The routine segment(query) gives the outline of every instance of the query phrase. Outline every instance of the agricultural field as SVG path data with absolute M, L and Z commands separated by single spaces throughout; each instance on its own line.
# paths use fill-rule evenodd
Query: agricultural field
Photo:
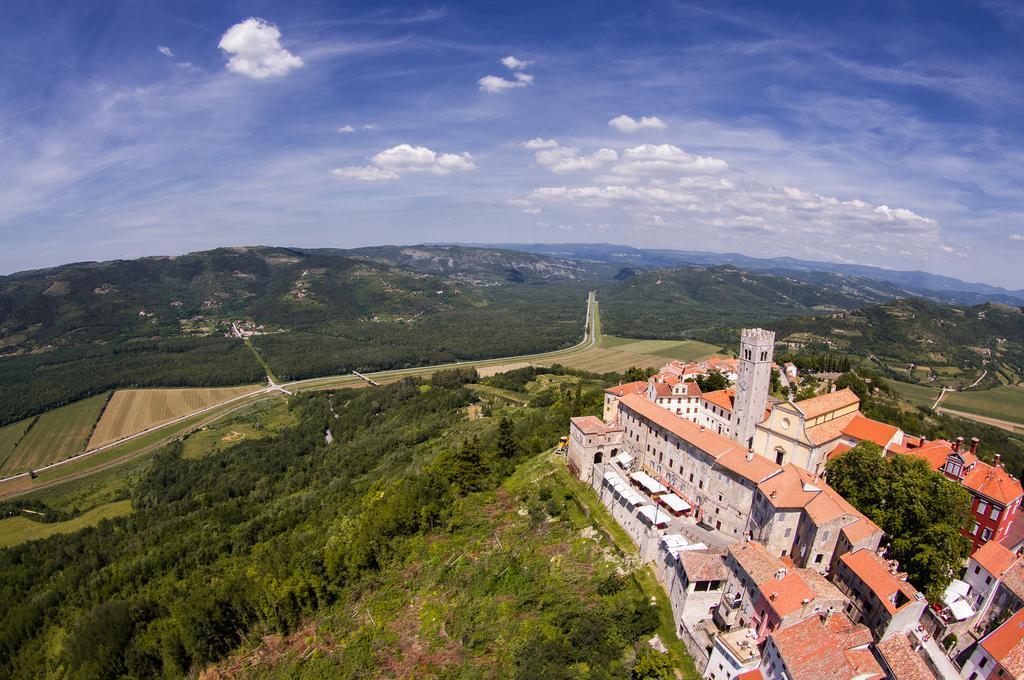
M 190 434 L 183 441 L 182 455 L 186 458 L 199 458 L 229 447 L 244 440 L 254 440 L 277 434 L 280 430 L 294 422 L 293 414 L 289 411 L 287 402 L 281 398 L 257 403 L 223 420 L 217 421 Z
M 0 548 L 7 548 L 28 541 L 45 538 L 53 535 L 73 532 L 83 528 L 99 525 L 101 520 L 127 515 L 132 512 L 131 500 L 121 500 L 99 506 L 73 519 L 64 522 L 46 523 L 34 521 L 24 517 L 12 517 L 0 520 Z
M 682 361 L 697 361 L 717 354 L 720 348 L 714 345 L 694 340 L 640 340 L 615 336 L 603 336 L 600 341 L 600 347 L 631 353 L 652 355 L 668 359 L 674 359 Z
M 6 470 L 6 462 L 13 452 L 27 430 L 34 422 L 36 418 L 32 417 L 0 428 L 0 471 Z
M 939 394 L 939 390 L 935 388 L 893 380 L 890 380 L 886 382 L 898 396 L 916 406 L 932 407 Z
M 4 475 L 22 472 L 58 461 L 83 451 L 109 395 L 105 393 L 54 409 L 27 421 L 23 421 L 7 427 L 16 428 L 24 423 L 29 422 L 17 445 L 0 467 L 0 474 Z
M 1024 424 L 1024 389 L 1008 386 L 1000 386 L 989 390 L 947 393 L 939 407 L 966 413 L 975 414 L 990 418 L 1008 421 L 1013 423 Z
M 551 363 L 558 363 L 564 366 L 597 373 L 614 372 L 622 372 L 634 366 L 648 368 L 655 370 L 668 361 L 667 358 L 644 354 L 640 354 L 599 347 L 594 347 L 570 356 L 557 359 Z
M 251 385 L 236 387 L 169 389 L 132 389 L 115 391 L 89 442 L 89 448 L 96 448 L 222 402 L 257 390 L 260 386 Z

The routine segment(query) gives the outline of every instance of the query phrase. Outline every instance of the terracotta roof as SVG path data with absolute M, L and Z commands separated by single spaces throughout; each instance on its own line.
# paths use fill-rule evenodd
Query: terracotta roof
M 761 482 L 780 472 L 783 468 L 763 456 L 754 453 L 748 461 L 748 452 L 738 448 L 730 451 L 721 456 L 715 461 L 715 465 L 728 470 L 756 484 Z
M 843 443 L 839 443 L 826 456 L 827 460 L 831 460 L 840 456 L 853 448 L 853 447 Z
M 837 600 L 848 601 L 849 599 L 838 587 L 815 569 L 811 568 L 798 569 L 798 572 L 807 585 L 815 594 L 817 599 L 829 601 L 833 601 Z
M 872 640 L 871 632 L 864 626 L 852 623 L 844 613 L 837 612 L 824 622 L 820 616 L 812 616 L 800 622 L 771 634 L 770 639 L 778 650 L 792 680 L 827 680 L 842 679 L 880 680 L 884 674 L 868 648 Z
M 809 587 L 800 574 L 795 571 L 790 571 L 780 579 L 774 578 L 759 584 L 759 590 L 762 597 L 780 619 L 801 609 L 804 605 L 804 599 L 809 603 L 817 597 L 816 593 Z
M 1024 677 L 1024 610 L 1019 610 L 1005 622 L 981 641 L 981 645 L 988 654 L 994 659 L 1014 678 Z
M 902 592 L 909 602 L 903 604 L 908 604 L 916 601 L 917 590 L 907 582 L 899 580 L 890 572 L 887 562 L 870 550 L 864 548 L 843 554 L 840 559 L 854 575 L 872 591 L 890 614 L 896 613 L 899 609 L 893 602 L 897 593 Z
M 1002 585 L 1012 593 L 1019 599 L 1024 600 L 1024 560 L 1015 560 L 1005 572 L 1002 577 Z
M 867 440 L 885 448 L 900 431 L 897 427 L 865 417 L 858 412 L 857 417 L 853 418 L 842 430 L 843 434 L 860 441 Z
M 610 432 L 621 431 L 621 428 L 607 425 L 599 418 L 592 416 L 571 417 L 571 423 L 585 434 L 605 434 Z
M 746 450 L 735 442 L 723 436 L 676 415 L 661 407 L 657 406 L 640 395 L 625 395 L 620 402 L 620 407 L 625 407 L 637 414 L 692 444 L 716 459 L 732 449 Z
M 682 392 L 676 392 L 681 396 L 701 396 L 701 391 L 699 385 L 695 382 L 683 382 L 677 384 L 676 389 L 682 388 Z
M 860 542 L 865 540 L 877 533 L 881 533 L 881 529 L 867 518 L 864 518 L 857 521 L 844 527 L 842 531 L 846 536 L 851 545 L 855 545 Z
M 732 412 L 735 398 L 735 390 L 728 387 L 728 389 L 719 390 L 703 393 L 703 399 L 727 411 Z
M 724 580 L 728 578 L 729 572 L 725 564 L 725 557 L 724 552 L 716 550 L 681 550 L 678 555 L 678 560 L 689 582 Z
M 1002 504 L 1007 505 L 1024 495 L 1024 491 L 1019 480 L 1013 477 L 1000 465 L 993 466 L 979 461 L 971 471 L 962 480 L 963 485 L 975 493 L 985 496 Z
M 774 579 L 778 570 L 784 566 L 780 560 L 769 553 L 766 547 L 759 543 L 752 541 L 746 541 L 729 546 L 728 551 L 755 584 L 759 584 Z
M 810 441 L 817 446 L 836 439 L 840 437 L 848 424 L 861 414 L 857 411 L 839 416 L 813 426 L 805 427 L 805 432 Z
M 1004 546 L 1013 551 L 1019 550 L 1024 543 L 1024 517 L 1019 520 L 1015 519 L 1010 526 L 1005 536 L 1000 541 Z
M 1016 555 L 997 541 L 988 541 L 974 552 L 970 557 L 987 571 L 998 578 L 1005 572 L 1016 559 Z
M 864 516 L 821 479 L 792 464 L 786 464 L 781 473 L 770 478 L 758 485 L 759 489 L 775 508 L 803 508 L 818 526 L 846 515 L 869 522 Z
M 764 680 L 764 677 L 759 667 L 751 670 L 747 671 L 736 676 L 736 680 Z
M 898 633 L 877 644 L 876 649 L 895 680 L 936 680 L 936 676 L 931 671 L 921 655 L 914 650 L 914 643 L 908 633 Z
M 646 391 L 648 385 L 647 381 L 634 381 L 634 382 L 622 384 L 606 389 L 605 392 L 621 397 L 627 394 L 640 394 Z
M 943 440 L 930 441 L 915 449 L 903 449 L 903 447 L 891 447 L 890 451 L 900 453 L 904 453 L 922 458 L 927 461 L 932 470 L 938 470 L 946 464 L 948 456 L 952 451 L 952 447 L 950 442 Z
M 655 397 L 673 397 L 672 386 L 666 383 L 660 382 L 655 382 L 652 384 L 654 391 Z
M 811 419 L 832 411 L 854 404 L 859 405 L 860 400 L 848 387 L 840 390 L 800 401 L 794 402 L 794 406 L 803 414 L 806 419 Z

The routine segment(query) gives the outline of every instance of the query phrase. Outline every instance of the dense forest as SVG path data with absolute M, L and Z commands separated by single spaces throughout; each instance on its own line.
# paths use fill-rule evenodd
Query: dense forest
M 633 644 L 656 627 L 657 618 L 633 578 L 616 574 L 618 562 L 603 555 L 602 540 L 580 539 L 579 510 L 549 472 L 527 478 L 521 463 L 556 442 L 569 416 L 600 411 L 599 383 L 564 382 L 550 406 L 511 408 L 482 403 L 484 418 L 466 420 L 466 410 L 477 398 L 463 384 L 475 371 L 441 372 L 430 381 L 410 380 L 380 388 L 301 395 L 290 402 L 295 424 L 264 440 L 246 441 L 194 460 L 181 457 L 179 444 L 159 453 L 130 492 L 134 513 L 90 529 L 0 551 L 0 600 L 9 604 L 0 616 L 0 676 L 15 678 L 68 677 L 72 678 L 179 677 L 281 636 L 319 641 L 309 655 L 286 655 L 273 670 L 283 677 L 383 677 L 402 672 L 460 677 L 628 677 L 637 656 Z

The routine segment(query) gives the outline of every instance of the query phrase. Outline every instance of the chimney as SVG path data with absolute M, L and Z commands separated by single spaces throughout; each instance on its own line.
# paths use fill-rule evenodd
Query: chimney
M 776 599 L 778 594 L 776 593 L 778 592 L 771 592 L 770 596 L 770 600 L 774 602 Z
M 971 442 L 970 449 L 970 453 L 976 455 L 980 441 L 978 437 L 972 437 Z
M 1001 454 L 997 453 L 994 456 L 994 462 L 993 460 L 994 467 L 998 468 L 1003 466 L 1002 462 L 1001 461 Z
M 752 448 L 749 448 L 746 455 L 746 459 L 748 462 L 752 460 L 754 456 L 754 452 Z
M 811 600 L 808 598 L 804 598 L 803 600 L 802 598 L 801 604 L 805 606 L 810 603 Z
M 963 444 L 964 440 L 964 436 L 958 436 L 952 445 L 952 450 L 955 452 L 959 452 Z
M 821 619 L 823 623 L 827 623 L 830 619 L 833 613 L 833 609 L 831 606 L 821 614 Z
M 781 580 L 786 576 L 787 572 L 786 567 L 780 567 L 776 572 L 775 576 L 776 580 Z

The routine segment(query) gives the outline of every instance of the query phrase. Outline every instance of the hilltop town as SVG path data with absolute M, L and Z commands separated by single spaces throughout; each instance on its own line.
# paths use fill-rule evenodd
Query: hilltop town
M 863 415 L 859 396 L 847 387 L 826 386 L 812 397 L 794 399 L 801 376 L 793 364 L 773 365 L 775 333 L 761 329 L 744 329 L 737 357 L 668 363 L 648 378 L 607 388 L 602 416 L 572 417 L 566 453 L 567 468 L 593 490 L 653 567 L 670 600 L 678 634 L 708 680 L 842 678 L 965 678 L 1024 678 L 1024 521 L 1018 517 L 1024 490 L 996 456 L 992 464 L 979 459 L 979 439 L 932 440 Z M 889 462 L 924 461 L 937 494 L 962 493 L 971 514 L 953 538 L 970 556 L 944 567 L 934 583 L 914 583 L 893 555 L 899 542 L 930 540 L 923 536 L 891 536 L 829 484 L 829 470 L 873 452 Z M 703 392 L 700 383 L 729 385 Z

